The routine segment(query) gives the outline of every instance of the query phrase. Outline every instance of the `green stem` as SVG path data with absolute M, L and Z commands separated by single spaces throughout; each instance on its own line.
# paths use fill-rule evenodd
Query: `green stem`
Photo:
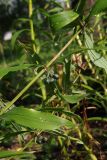
M 33 48 L 33 52 L 36 53 L 37 52 L 37 48 L 35 44 L 34 45 L 35 37 L 34 26 L 32 18 L 33 11 L 33 7 L 32 0 L 29 0 L 29 12 L 30 24 L 31 38 L 31 39 L 33 43 L 33 47 L 32 45 Z M 43 100 L 47 99 L 46 98 L 46 91 L 44 83 L 43 84 L 42 80 L 39 80 L 38 83 L 40 86 L 42 94 Z M 37 61 L 36 61 L 37 63 L 39 62 Z
M 45 67 L 44 69 L 43 69 L 38 73 L 36 77 L 33 78 L 21 92 L 10 102 L 8 103 L 6 107 L 5 107 L 1 110 L 0 115 L 1 115 L 7 111 L 21 96 L 36 82 L 46 71 Z M 46 66 L 46 68 L 49 68 L 60 56 L 67 48 L 77 36 L 81 31 L 80 29 L 66 44 L 58 53 Z
M 30 25 L 31 35 L 31 39 L 33 43 L 33 49 L 34 53 L 35 53 L 37 49 L 36 48 L 35 44 L 34 43 L 35 39 L 35 35 L 33 22 L 32 19 L 33 9 L 32 0 L 29 0 L 29 11 Z

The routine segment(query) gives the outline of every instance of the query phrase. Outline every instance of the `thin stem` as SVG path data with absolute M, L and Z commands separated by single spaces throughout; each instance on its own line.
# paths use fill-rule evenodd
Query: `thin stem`
M 46 67 L 48 68 L 49 67 L 57 60 L 60 56 L 67 48 L 77 36 L 81 31 L 82 30 L 79 30 L 66 44 L 58 53 L 47 65 Z
M 34 42 L 35 41 L 35 37 L 34 26 L 32 18 L 33 11 L 33 7 L 32 0 L 29 0 L 29 12 L 30 24 L 31 38 L 31 39 L 33 43 L 33 47 L 32 45 L 33 49 L 33 52 L 36 53 L 37 52 L 37 48 Z M 40 86 L 42 94 L 43 99 L 45 100 L 46 98 L 46 92 L 44 82 L 43 84 L 42 80 L 39 80 L 38 83 Z M 38 61 L 35 62 L 38 64 Z
M 5 107 L 1 110 L 0 115 L 1 115 L 7 111 L 21 96 L 36 82 L 46 71 L 45 67 L 44 69 L 41 70 L 37 75 L 37 76 L 33 78 L 21 92 L 10 102 L 8 103 L 6 107 Z M 60 56 L 67 48 L 73 41 L 81 31 L 80 29 L 66 44 L 58 53 L 46 66 L 46 68 L 49 68 Z
M 30 25 L 31 35 L 31 39 L 33 43 L 33 48 L 34 54 L 36 51 L 36 47 L 34 43 L 35 39 L 35 35 L 33 21 L 32 21 L 33 7 L 32 0 L 29 0 L 29 11 Z

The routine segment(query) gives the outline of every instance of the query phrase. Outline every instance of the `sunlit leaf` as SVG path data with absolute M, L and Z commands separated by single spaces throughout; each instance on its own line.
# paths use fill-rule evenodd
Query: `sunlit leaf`
M 50 17 L 51 24 L 54 29 L 57 30 L 62 28 L 69 24 L 78 18 L 79 15 L 75 12 L 71 11 L 64 11 L 59 13 L 58 13 L 51 16 Z
M 51 114 L 51 113 L 37 111 L 32 109 L 28 109 L 20 107 L 21 108 L 15 108 L 8 112 L 3 115 L 3 118 L 6 120 L 12 121 L 16 122 L 16 123 L 29 128 L 34 129 L 50 130 L 54 130 L 66 125 L 68 127 L 72 127 L 70 128 L 74 127 L 74 126 L 71 121 L 67 120 L 68 119 L 61 118 Z
M 85 44 L 88 49 L 89 47 L 89 50 L 87 51 L 92 62 L 97 66 L 101 68 L 105 69 L 106 73 L 107 71 L 107 60 L 105 58 L 95 51 L 94 51 L 93 47 L 93 43 L 94 43 L 92 38 L 90 36 L 89 37 L 87 33 L 85 33 Z
M 53 111 L 64 114 L 71 117 L 71 116 L 76 118 L 76 119 L 80 121 L 78 122 L 82 122 L 82 120 L 79 115 L 76 114 L 70 111 L 63 110 L 65 109 L 63 108 L 62 108 L 58 107 L 60 108 L 47 107 L 44 108 L 43 106 L 40 110 L 41 111 L 46 111 L 44 112 L 49 111 L 53 112 L 51 111 Z

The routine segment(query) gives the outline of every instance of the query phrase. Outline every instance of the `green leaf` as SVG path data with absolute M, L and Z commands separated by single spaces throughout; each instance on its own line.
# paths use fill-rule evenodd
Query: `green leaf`
M 107 0 L 97 0 L 92 8 L 92 9 L 89 16 L 97 15 L 98 14 L 104 11 L 107 11 Z
M 13 51 L 17 38 L 21 35 L 19 34 L 23 33 L 24 31 L 28 31 L 28 29 L 21 29 L 23 30 L 16 31 L 12 37 L 11 43 L 11 47 Z
M 92 62 L 97 66 L 101 68 L 105 69 L 106 73 L 107 71 L 107 60 L 102 56 L 100 54 L 93 50 L 93 43 L 94 43 L 92 38 L 90 36 L 89 37 L 87 33 L 85 33 L 85 43 L 86 47 L 90 50 L 87 51 Z
M 75 12 L 71 11 L 65 11 L 58 13 L 51 16 L 50 17 L 51 24 L 54 29 L 57 30 L 58 30 L 64 27 L 72 22 L 77 19 L 79 15 Z
M 28 22 L 31 20 L 28 18 L 18 18 L 17 21 Z
M 47 107 L 44 108 L 43 106 L 40 110 L 41 111 L 53 111 L 64 114 L 71 117 L 71 116 L 76 118 L 81 124 L 82 120 L 79 115 L 76 114 L 72 112 L 64 110 L 64 108 L 58 107 L 60 108 Z
M 62 11 L 62 8 L 60 7 L 56 7 L 54 8 L 53 8 L 48 11 L 49 13 L 53 13 L 57 12 Z
M 66 119 L 58 117 L 54 115 L 53 115 L 50 113 L 37 111 L 32 109 L 27 109 L 22 107 L 20 108 L 15 108 L 8 112 L 3 115 L 3 118 L 6 120 L 12 121 L 16 122 L 16 123 L 29 128 L 33 129 L 50 130 L 54 130 L 66 125 L 68 127 L 72 127 L 70 128 L 74 127 L 74 123 L 73 125 L 72 122 Z
M 28 157 L 31 153 L 30 154 L 27 152 L 13 151 L 0 151 L 0 158 L 14 157 L 19 156 L 17 157 L 22 156 L 27 156 Z
M 8 67 L 0 68 L 0 79 L 1 79 L 10 72 L 18 71 L 21 70 L 29 68 L 29 67 L 33 65 L 29 64 L 20 64 L 22 65 L 13 66 L 9 67 L 8 65 Z
M 83 99 L 85 98 L 86 94 L 76 94 L 72 95 L 65 95 L 61 96 L 63 97 L 66 102 L 67 100 L 67 102 L 72 104 L 77 103 Z
M 87 121 L 103 121 L 107 122 L 107 118 L 105 117 L 92 117 L 87 119 L 89 120 Z

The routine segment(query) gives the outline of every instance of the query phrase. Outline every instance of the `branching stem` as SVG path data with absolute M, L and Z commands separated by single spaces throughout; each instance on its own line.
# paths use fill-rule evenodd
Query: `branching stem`
M 7 111 L 21 96 L 36 82 L 46 71 L 46 69 L 44 68 L 35 76 L 37 77 L 35 77 L 26 85 L 24 89 L 22 89 L 20 93 L 10 102 L 1 110 L 0 115 L 1 115 Z M 54 64 L 54 63 L 60 56 L 68 47 L 74 40 L 81 31 L 80 29 L 66 44 L 56 55 L 46 66 L 46 68 L 48 68 L 52 65 Z

